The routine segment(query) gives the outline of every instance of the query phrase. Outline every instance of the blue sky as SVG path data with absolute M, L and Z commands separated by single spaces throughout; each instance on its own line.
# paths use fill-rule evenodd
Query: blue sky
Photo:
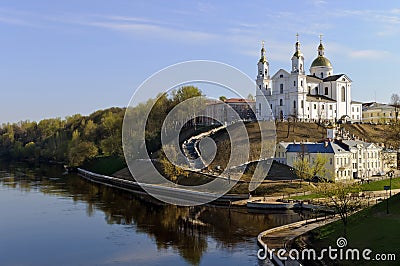
M 35 0 L 1 0 L 0 5 L 0 123 L 29 119 L 34 120 L 51 117 L 63 117 L 77 113 L 86 114 L 113 106 L 126 106 L 136 88 L 148 77 L 155 72 L 174 63 L 196 59 L 216 60 L 232 65 L 254 78 L 257 72 L 256 65 L 262 40 L 264 40 L 272 73 L 281 68 L 289 69 L 297 32 L 299 33 L 307 68 L 316 56 L 320 33 L 324 34 L 325 55 L 331 60 L 335 73 L 346 73 L 353 81 L 353 99 L 363 101 L 377 100 L 383 102 L 388 102 L 392 93 L 400 93 L 398 81 L 400 40 L 400 4 L 396 1 L 330 1 L 316 0 L 294 1 L 197 1 L 70 0 L 66 1 Z

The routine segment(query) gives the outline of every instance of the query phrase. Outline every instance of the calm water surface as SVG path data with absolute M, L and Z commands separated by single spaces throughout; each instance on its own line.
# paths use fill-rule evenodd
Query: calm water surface
M 190 208 L 165 205 L 147 198 L 142 198 L 110 188 L 90 183 L 76 175 L 71 174 L 65 175 L 59 167 L 30 166 L 3 166 L 0 175 L 0 265 L 223 265 L 261 265 L 256 256 L 256 235 L 266 229 L 302 219 L 304 215 L 293 211 L 275 212 L 251 212 L 244 209 L 230 209 L 222 207 L 205 206 Z

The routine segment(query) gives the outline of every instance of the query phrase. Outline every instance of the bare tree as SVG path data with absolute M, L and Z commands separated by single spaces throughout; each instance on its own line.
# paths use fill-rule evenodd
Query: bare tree
M 391 105 L 395 107 L 395 121 L 397 124 L 399 114 L 400 104 L 400 96 L 397 94 L 392 94 L 391 99 Z
M 320 185 L 317 189 L 319 194 L 323 195 L 330 200 L 330 204 L 333 205 L 336 212 L 340 216 L 343 226 L 343 231 L 345 237 L 347 233 L 348 218 L 350 214 L 357 210 L 361 208 L 361 202 L 358 196 L 358 192 L 362 190 L 359 184 L 351 183 L 347 183 L 337 182 L 335 183 L 324 183 Z

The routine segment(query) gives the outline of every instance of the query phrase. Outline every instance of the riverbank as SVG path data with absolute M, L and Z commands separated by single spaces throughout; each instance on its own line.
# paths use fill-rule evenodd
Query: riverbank
M 309 265 L 324 265 L 328 264 L 353 265 L 397 265 L 400 258 L 399 245 L 400 233 L 399 229 L 400 223 L 400 193 L 389 199 L 369 207 L 351 215 L 346 229 L 347 233 L 345 237 L 347 241 L 346 248 L 357 249 L 361 251 L 367 249 L 372 251 L 368 256 L 372 259 L 367 261 L 360 255 L 360 260 L 326 260 L 322 263 L 317 261 L 304 261 Z M 343 225 L 341 221 L 338 221 L 322 226 L 297 237 L 292 241 L 291 247 L 297 249 L 312 248 L 319 252 L 324 248 L 331 246 L 336 247 L 336 242 L 338 238 L 343 237 Z M 384 254 L 379 258 L 375 256 Z

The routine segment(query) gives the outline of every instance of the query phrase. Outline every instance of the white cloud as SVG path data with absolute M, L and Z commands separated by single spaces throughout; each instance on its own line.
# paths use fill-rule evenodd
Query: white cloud
M 390 54 L 388 51 L 380 50 L 354 50 L 356 51 L 352 51 L 349 53 L 350 57 L 360 59 L 372 60 L 381 59 L 387 58 Z

